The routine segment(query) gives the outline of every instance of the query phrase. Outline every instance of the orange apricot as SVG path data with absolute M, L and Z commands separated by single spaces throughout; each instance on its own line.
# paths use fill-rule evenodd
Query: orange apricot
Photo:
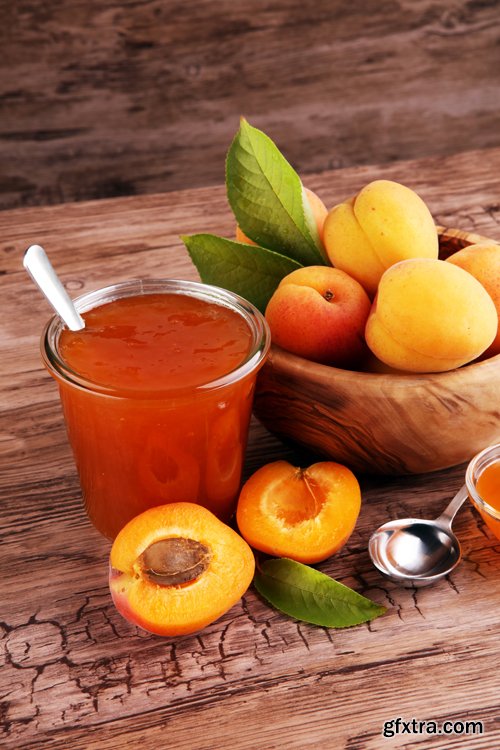
M 371 307 L 370 299 L 362 286 L 345 272 L 329 266 L 306 266 L 293 271 L 283 278 L 271 297 L 265 311 L 265 316 L 270 328 L 273 343 L 290 352 L 309 360 L 338 367 L 349 368 L 356 364 L 365 353 L 364 331 Z
M 304 191 L 306 195 L 315 220 L 318 233 L 320 237 L 321 241 L 323 241 L 323 229 L 328 210 L 323 202 L 316 193 L 304 186 Z
M 482 284 L 494 302 L 498 317 L 500 318 L 500 245 L 492 242 L 483 242 L 470 245 L 456 252 L 447 258 L 447 262 L 457 265 L 467 271 Z M 481 357 L 485 358 L 494 356 L 500 353 L 500 325 L 495 339 Z
M 252 581 L 255 565 L 253 553 L 247 543 L 235 532 L 204 507 L 191 503 L 180 502 L 154 507 L 133 518 L 118 534 L 111 549 L 109 585 L 113 601 L 119 612 L 130 622 L 158 635 L 175 636 L 196 632 L 219 618 L 239 600 Z
M 241 229 L 238 224 L 236 227 L 236 240 L 243 243 L 251 245 L 256 245 L 256 243 L 248 237 L 247 236 Z
M 295 467 L 286 461 L 281 460 L 267 464 L 254 473 L 243 486 L 237 505 L 237 522 L 241 534 L 252 547 L 270 555 L 286 557 L 304 563 L 314 563 L 326 559 L 343 546 L 353 531 L 359 514 L 361 503 L 360 487 L 354 474 L 347 468 L 337 463 L 328 461 L 316 463 L 305 469 Z

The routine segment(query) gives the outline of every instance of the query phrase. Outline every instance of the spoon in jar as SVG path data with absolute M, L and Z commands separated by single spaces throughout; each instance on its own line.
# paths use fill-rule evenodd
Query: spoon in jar
M 389 579 L 408 587 L 418 587 L 430 585 L 448 574 L 458 565 L 461 559 L 460 543 L 451 528 L 454 517 L 468 497 L 468 492 L 465 484 L 439 517 L 433 520 L 409 518 L 396 520 L 386 523 L 377 529 L 369 540 L 369 553 L 375 567 Z
M 23 259 L 24 267 L 47 300 L 69 329 L 73 331 L 82 330 L 85 326 L 84 320 L 78 312 L 51 264 L 43 248 L 39 245 L 32 245 L 27 250 Z

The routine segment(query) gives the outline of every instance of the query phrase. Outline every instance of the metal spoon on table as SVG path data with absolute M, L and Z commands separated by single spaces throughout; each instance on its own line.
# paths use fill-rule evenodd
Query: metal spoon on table
M 465 484 L 437 519 L 431 520 L 410 518 L 394 520 L 379 527 L 369 539 L 369 553 L 375 567 L 386 576 L 396 582 L 409 587 L 418 587 L 430 585 L 448 574 L 457 566 L 461 559 L 460 543 L 451 528 L 454 517 L 468 497 L 468 492 Z
M 82 330 L 85 326 L 84 320 L 77 311 L 72 301 L 52 266 L 43 248 L 39 245 L 32 245 L 27 250 L 23 259 L 23 265 L 50 304 L 69 329 L 73 331 Z

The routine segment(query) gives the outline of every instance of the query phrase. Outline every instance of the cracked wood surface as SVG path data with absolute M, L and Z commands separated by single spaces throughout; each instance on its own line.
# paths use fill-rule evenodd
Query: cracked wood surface
M 39 361 L 38 338 L 49 311 L 20 265 L 24 248 L 36 241 L 44 245 L 72 295 L 127 278 L 168 276 L 197 277 L 178 235 L 205 230 L 230 235 L 234 228 L 222 187 L 148 196 L 0 212 L 2 329 L 1 348 L 1 544 L 0 681 L 1 741 L 3 749 L 104 750 L 149 747 L 207 750 L 272 750 L 276 748 L 370 750 L 387 747 L 488 750 L 500 746 L 496 661 L 499 651 L 500 546 L 468 503 L 456 518 L 456 530 L 463 544 L 464 560 L 453 575 L 430 589 L 406 590 L 384 581 L 371 565 L 367 552 L 368 536 L 377 525 L 393 516 L 436 516 L 463 481 L 464 466 L 431 475 L 389 479 L 361 477 L 364 502 L 359 522 L 345 549 L 318 567 L 389 608 L 385 615 L 369 624 L 337 632 L 296 622 L 271 609 L 251 589 L 229 613 L 197 635 L 165 640 L 142 632 L 125 622 L 113 607 L 106 583 L 109 545 L 86 521 L 54 383 Z M 331 206 L 378 176 L 398 180 L 418 190 L 430 206 L 437 223 L 500 238 L 500 149 L 380 166 L 359 167 L 313 175 L 308 183 Z M 382 736 L 383 722 L 398 716 L 418 720 L 484 721 L 483 736 L 401 735 L 391 740 Z M 254 421 L 247 455 L 246 474 L 269 460 L 284 457 L 303 464 L 315 459 L 280 443 Z
M 0 0 L 2 53 L 0 60 L 0 204 L 2 208 L 191 188 L 223 181 L 223 158 L 243 114 L 274 138 L 289 160 L 303 173 L 352 165 L 419 157 L 500 145 L 498 87 L 500 79 L 499 0 L 365 0 L 360 4 L 339 0 L 252 0 L 251 4 L 229 0 L 71 0 L 44 2 Z

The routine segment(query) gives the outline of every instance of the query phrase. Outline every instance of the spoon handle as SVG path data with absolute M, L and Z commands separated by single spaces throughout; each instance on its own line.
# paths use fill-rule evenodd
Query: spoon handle
M 43 248 L 39 245 L 31 245 L 23 257 L 23 265 L 48 301 L 70 330 L 75 331 L 83 329 L 85 324 L 53 268 Z
M 458 511 L 462 506 L 468 496 L 467 486 L 464 484 L 441 514 L 435 521 L 440 525 L 449 528 L 451 528 L 452 523 L 455 516 Z

